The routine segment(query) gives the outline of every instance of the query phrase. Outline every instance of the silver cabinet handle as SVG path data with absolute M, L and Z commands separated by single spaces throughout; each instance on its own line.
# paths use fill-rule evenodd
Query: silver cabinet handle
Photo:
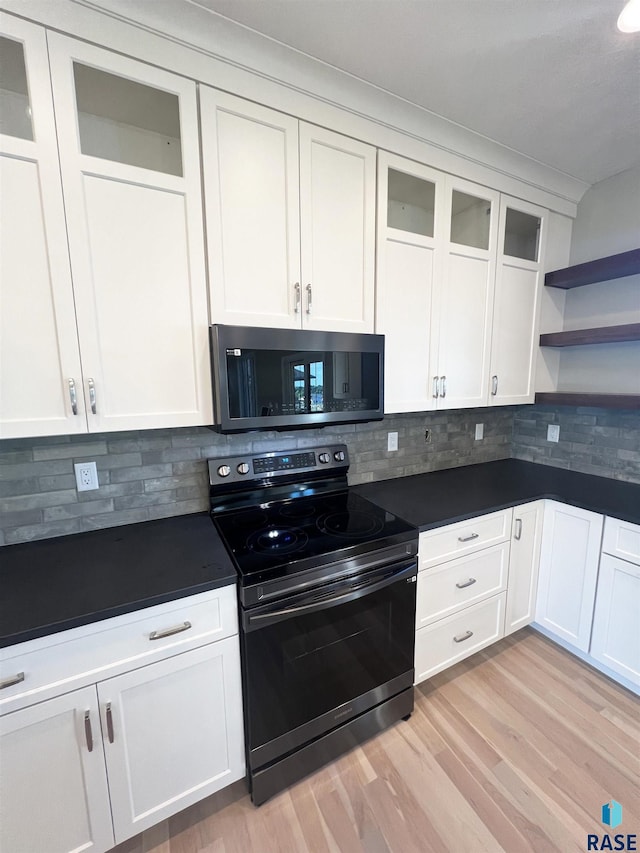
M 463 589 L 469 587 L 477 582 L 476 578 L 470 577 L 468 580 L 462 583 L 456 583 L 456 587 L 459 589 Z
M 522 531 L 522 518 L 516 518 L 515 523 L 515 530 L 514 537 L 517 541 L 521 539 Z
M 0 689 L 5 689 L 20 683 L 25 680 L 25 676 L 24 672 L 20 672 L 12 676 L 7 678 L 1 681 L 0 682 Z
M 493 374 L 492 379 L 492 386 L 491 395 L 493 396 L 497 395 L 498 387 L 498 376 Z
M 105 708 L 108 740 L 112 745 L 114 742 L 114 731 L 113 722 L 112 707 L 110 702 L 107 702 Z
M 152 641 L 168 637 L 185 631 L 191 628 L 193 626 L 188 620 L 183 623 L 161 631 L 152 631 L 149 635 L 149 640 Z
M 307 304 L 306 313 L 311 315 L 312 311 L 312 287 L 311 283 L 306 284 L 307 298 Z
M 433 397 L 437 399 L 439 397 L 438 382 L 439 377 L 434 375 L 433 380 Z
M 87 381 L 89 392 L 90 407 L 93 414 L 97 414 L 96 399 L 96 393 L 94 380 L 89 377 Z
M 87 747 L 88 752 L 93 752 L 93 740 L 91 723 L 90 718 L 90 712 L 86 710 L 84 717 L 84 722 L 85 736 Z
M 467 640 L 473 636 L 473 632 L 469 630 L 464 634 L 456 636 L 453 637 L 454 642 L 459 643 L 463 642 Z
M 295 298 L 294 305 L 294 310 L 296 314 L 300 313 L 301 301 L 301 286 L 299 282 L 296 282 L 294 286 L 294 294 Z
M 77 398 L 76 388 L 75 381 L 72 377 L 68 381 L 69 392 L 71 407 L 73 415 L 78 415 Z
M 463 537 L 458 537 L 458 541 L 461 542 L 467 542 L 479 538 L 479 534 L 475 533 L 471 533 L 469 536 Z
M 446 375 L 445 377 L 444 375 L 440 377 L 441 388 L 440 395 L 443 399 L 446 397 Z

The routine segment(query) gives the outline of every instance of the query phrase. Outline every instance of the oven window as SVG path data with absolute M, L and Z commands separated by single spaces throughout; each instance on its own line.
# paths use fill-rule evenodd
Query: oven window
M 351 602 L 309 614 L 294 617 L 244 635 L 245 687 L 249 721 L 249 748 L 253 749 L 413 669 L 415 618 L 415 584 L 403 580 Z

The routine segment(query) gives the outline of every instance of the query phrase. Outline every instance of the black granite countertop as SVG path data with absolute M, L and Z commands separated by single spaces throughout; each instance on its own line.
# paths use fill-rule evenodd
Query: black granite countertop
M 424 531 L 432 528 L 541 498 L 553 499 L 595 512 L 640 524 L 640 485 L 621 481 L 513 459 L 507 459 L 355 486 L 355 491 Z
M 236 582 L 236 571 L 207 513 L 199 513 L 10 546 L 0 547 L 0 648 L 220 587 Z
M 220 587 L 236 582 L 236 571 L 207 513 L 198 513 L 0 548 L 0 648 Z M 640 485 L 509 459 L 356 486 L 354 490 L 423 531 L 540 498 L 550 498 L 596 512 L 640 524 Z

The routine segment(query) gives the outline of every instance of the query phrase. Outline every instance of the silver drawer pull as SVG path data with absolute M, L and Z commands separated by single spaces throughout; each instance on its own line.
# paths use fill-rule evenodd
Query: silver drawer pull
M 456 583 L 456 587 L 459 589 L 463 589 L 469 587 L 477 582 L 475 578 L 471 577 L 468 580 L 462 583 Z
M 1 681 L 0 682 L 0 689 L 4 689 L 15 685 L 24 681 L 25 680 L 25 676 L 24 672 L 20 672 L 15 675 Z
M 479 534 L 475 533 L 473 533 L 466 537 L 458 537 L 458 541 L 463 542 L 467 542 L 479 538 Z
M 433 380 L 433 395 L 432 395 L 436 400 L 439 396 L 439 392 L 438 385 L 439 377 L 434 375 Z
M 459 643 L 463 642 L 467 640 L 473 636 L 473 632 L 469 630 L 468 631 L 461 635 L 453 637 L 454 642 Z
M 522 518 L 516 518 L 515 523 L 516 527 L 515 528 L 514 538 L 517 540 L 520 540 L 522 535 Z
M 294 283 L 294 311 L 296 314 L 300 313 L 301 299 L 301 286 L 299 282 Z
M 191 628 L 192 624 L 188 621 L 185 621 L 184 623 L 174 626 L 163 631 L 154 631 L 149 634 L 149 640 L 152 641 L 168 637 L 185 631 Z
M 88 753 L 93 751 L 93 740 L 91 723 L 90 718 L 90 712 L 86 710 L 84 717 L 84 721 L 85 735 Z

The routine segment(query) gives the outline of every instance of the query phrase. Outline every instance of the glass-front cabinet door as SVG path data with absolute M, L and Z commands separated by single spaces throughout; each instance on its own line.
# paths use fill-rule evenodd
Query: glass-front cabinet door
M 440 246 L 444 233 L 442 210 L 444 198 L 444 175 L 425 166 L 385 152 L 378 152 L 378 211 L 376 331 L 385 335 L 385 412 L 423 411 L 435 408 L 434 386 L 431 365 L 437 353 L 437 324 L 433 321 L 434 289 L 439 274 Z
M 208 348 L 208 322 L 201 195 L 196 90 L 194 82 L 55 33 L 48 34 L 52 84 L 57 121 L 62 176 L 84 380 L 83 388 L 90 431 L 185 426 L 212 422 Z
M 437 312 L 440 320 L 436 391 L 438 408 L 458 408 L 486 405 L 490 353 L 498 226 L 499 192 L 449 176 L 446 180 L 446 235 L 443 254 L 443 272 L 437 294 Z
M 0 24 L 0 436 L 6 438 L 86 432 L 87 424 L 83 409 L 81 371 L 58 159 L 58 153 L 44 28 L 4 14 Z
M 535 358 L 538 337 L 548 211 L 523 201 L 502 195 L 501 200 L 498 254 L 497 261 L 489 394 L 489 404 L 494 405 L 510 405 L 534 402 Z

